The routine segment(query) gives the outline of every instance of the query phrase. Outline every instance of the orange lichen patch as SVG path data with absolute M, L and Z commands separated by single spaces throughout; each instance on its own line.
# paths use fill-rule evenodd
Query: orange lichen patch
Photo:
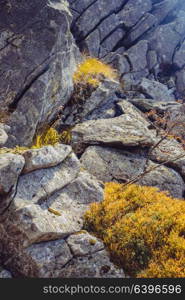
M 85 226 L 103 240 L 108 247 L 115 262 L 122 266 L 127 272 L 133 276 L 140 277 L 185 277 L 185 202 L 179 199 L 170 198 L 166 192 L 159 192 L 158 188 L 135 185 L 124 186 L 116 183 L 107 183 L 105 187 L 105 195 L 103 203 L 95 203 L 91 205 L 90 209 L 85 215 Z

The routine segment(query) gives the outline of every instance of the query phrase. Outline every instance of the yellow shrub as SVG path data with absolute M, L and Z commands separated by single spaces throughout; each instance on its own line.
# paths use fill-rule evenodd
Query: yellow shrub
M 117 75 L 115 70 L 108 65 L 102 62 L 95 58 L 87 58 L 79 65 L 77 71 L 74 73 L 73 78 L 74 82 L 78 84 L 89 84 L 95 87 L 97 87 L 99 84 L 101 80 L 102 76 L 109 79 L 116 79 Z
M 158 188 L 134 185 L 125 186 L 115 183 L 107 183 L 105 187 L 105 195 L 103 203 L 95 203 L 91 205 L 90 209 L 85 216 L 85 226 L 90 230 L 96 233 L 103 240 L 110 250 L 113 259 L 127 271 L 130 275 L 138 277 L 185 277 L 185 202 L 181 200 L 170 198 L 167 193 L 159 192 Z
M 36 136 L 35 144 L 31 147 L 32 149 L 36 148 L 40 148 L 44 146 L 51 145 L 55 145 L 55 144 L 60 142 L 61 137 L 59 133 L 53 128 L 52 127 L 43 133 L 43 134 Z
M 14 148 L 0 148 L 0 154 L 10 153 L 17 154 L 21 154 L 25 151 L 29 150 L 30 149 L 36 149 L 41 148 L 45 146 L 52 145 L 54 146 L 55 144 L 59 143 L 61 139 L 61 135 L 53 128 L 50 128 L 42 134 L 36 136 L 35 143 L 30 147 L 23 147 L 17 146 Z

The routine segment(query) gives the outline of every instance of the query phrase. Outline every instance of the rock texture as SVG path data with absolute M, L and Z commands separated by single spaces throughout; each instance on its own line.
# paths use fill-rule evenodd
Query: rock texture
M 89 52 L 93 56 L 103 58 L 117 66 L 125 81 L 130 81 L 139 83 L 145 77 L 168 83 L 172 80 L 178 81 L 176 87 L 172 90 L 177 96 L 184 95 L 184 84 L 185 76 L 184 65 L 185 53 L 184 49 L 185 27 L 185 23 L 184 19 L 185 13 L 185 8 L 183 0 L 164 0 L 160 1 L 150 0 L 125 0 L 109 1 L 105 0 L 91 1 L 80 0 L 74 1 L 69 1 L 71 10 L 73 14 L 72 32 L 81 50 Z
M 92 202 L 102 202 L 104 195 L 104 183 L 111 181 L 126 183 L 132 181 L 142 185 L 154 186 L 174 197 L 184 200 L 185 190 L 185 148 L 183 144 L 185 124 L 185 107 L 183 101 L 185 94 L 185 6 L 182 0 L 58 0 L 8 1 L 2 0 L 0 15 L 0 72 L 1 76 L 0 87 L 0 223 L 0 278 L 20 277 L 67 278 L 123 278 L 127 276 L 124 271 L 112 262 L 103 242 L 84 229 L 84 214 Z M 118 70 L 119 76 L 115 81 L 101 77 L 99 86 L 87 92 L 82 90 L 78 96 L 79 101 L 74 102 L 73 74 L 82 58 L 80 50 L 103 60 Z M 33 139 L 41 130 L 55 125 L 59 133 L 67 131 L 68 138 L 67 145 L 59 143 L 42 147 L 38 149 L 6 149 L 10 147 L 31 145 Z M 162 120 L 166 117 L 160 128 L 156 125 L 154 116 L 147 115 L 151 110 Z M 174 125 L 168 137 L 163 134 L 170 124 Z M 182 101 L 176 101 L 180 96 Z
M 2 1 L 1 5 L 0 20 L 0 48 L 1 74 L 0 91 L 1 97 L 0 101 L 1 105 L 1 109 L 9 109 L 12 113 L 10 119 L 11 129 L 11 133 L 8 144 L 12 146 L 17 144 L 28 145 L 31 143 L 36 130 L 40 125 L 51 120 L 56 115 L 58 107 L 66 103 L 73 87 L 72 79 L 72 75 L 75 69 L 77 60 L 80 56 L 70 32 L 70 26 L 72 19 L 71 13 L 68 8 L 68 2 L 64 0 L 56 2 L 51 0 L 51 2 L 40 0 L 35 0 L 28 3 L 25 3 L 14 0 L 7 1 Z

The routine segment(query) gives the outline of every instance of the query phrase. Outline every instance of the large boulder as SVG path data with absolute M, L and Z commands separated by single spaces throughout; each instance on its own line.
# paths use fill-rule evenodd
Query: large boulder
M 73 88 L 72 75 L 75 70 L 78 57 L 80 57 L 70 32 L 70 26 L 72 19 L 71 13 L 68 8 L 68 2 L 64 0 L 57 1 L 35 0 L 29 2 L 15 0 L 1 1 L 0 22 L 0 28 L 1 34 L 0 43 L 1 53 L 0 51 L 1 73 L 0 91 L 1 97 L 0 101 L 2 109 L 8 109 L 11 113 L 10 119 L 11 129 L 9 140 L 7 145 L 17 145 L 15 144 L 28 145 L 31 143 L 37 127 L 46 122 L 49 122 L 57 113 L 59 107 L 67 102 Z
M 72 136 L 71 144 L 76 153 L 82 153 L 87 146 L 90 145 L 104 144 L 104 145 L 120 147 L 134 147 L 138 146 L 145 147 L 149 147 L 155 143 L 156 134 L 154 130 L 150 129 L 150 123 L 147 121 L 145 116 L 130 103 L 123 101 L 119 102 L 119 99 L 117 104 L 120 112 L 118 117 L 110 118 L 106 119 L 90 120 L 83 123 L 78 124 L 72 128 L 71 132 Z
M 184 182 L 179 174 L 175 170 L 168 168 L 164 166 L 160 166 L 154 163 L 150 160 L 147 162 L 146 155 L 146 151 L 136 150 L 128 151 L 111 148 L 107 148 L 98 146 L 93 146 L 87 148 L 81 158 L 81 162 L 84 167 L 91 173 L 99 179 L 105 182 L 115 181 L 124 183 L 137 178 L 138 177 L 137 183 L 140 184 L 150 186 L 155 186 L 164 191 L 165 190 L 169 192 L 173 197 L 182 198 L 184 193 L 185 187 Z M 143 177 L 139 178 L 139 175 L 143 174 L 146 164 L 148 165 L 147 170 L 152 170 Z

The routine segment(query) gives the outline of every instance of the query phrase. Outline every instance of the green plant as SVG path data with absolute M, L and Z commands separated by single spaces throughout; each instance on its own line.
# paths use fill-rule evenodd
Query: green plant
M 103 203 L 93 203 L 88 211 L 85 215 L 85 228 L 94 232 L 97 236 L 101 238 L 108 247 L 115 262 L 123 267 L 130 275 L 138 277 L 154 277 L 158 278 L 163 277 L 185 277 L 185 202 L 178 199 L 170 198 L 167 193 L 159 192 L 157 188 L 137 185 L 130 185 L 126 186 L 116 183 L 107 183 L 105 187 L 105 195 Z

